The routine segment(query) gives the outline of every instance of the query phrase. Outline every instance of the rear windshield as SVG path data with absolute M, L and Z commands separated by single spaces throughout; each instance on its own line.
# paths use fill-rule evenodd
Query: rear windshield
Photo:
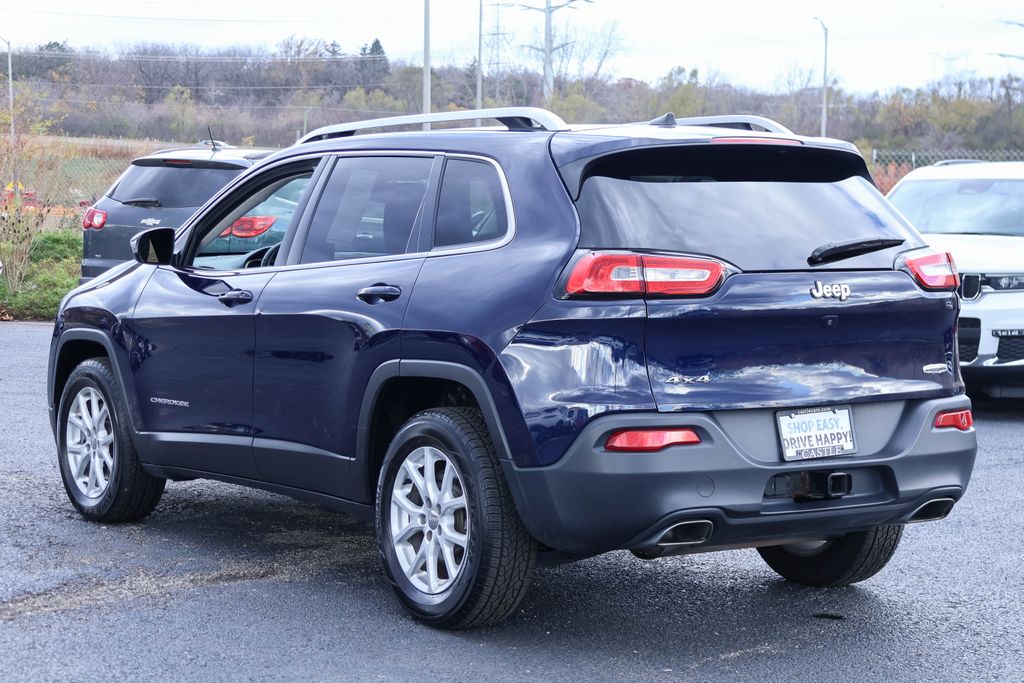
M 968 180 L 926 180 L 905 182 L 893 191 L 889 198 L 917 229 L 925 233 L 993 234 L 998 235 L 1024 236 L 1024 180 L 999 180 L 972 179 Z
M 145 166 L 132 164 L 110 191 L 109 196 L 116 201 L 123 202 L 146 199 L 158 201 L 160 207 L 198 207 L 204 204 L 213 194 L 241 172 L 242 168 L 207 168 L 188 166 Z
M 831 168 L 820 154 L 815 160 L 778 157 L 776 152 L 731 150 L 732 163 L 719 163 L 728 157 L 718 155 L 714 164 L 703 164 L 677 149 L 672 158 L 662 157 L 645 166 L 635 158 L 624 164 L 604 163 L 593 169 L 583 184 L 577 206 L 581 221 L 581 247 L 666 251 L 710 255 L 731 263 L 743 270 L 808 270 L 807 259 L 815 248 L 830 242 L 883 238 L 905 239 L 904 245 L 830 263 L 815 269 L 891 269 L 896 253 L 922 245 L 920 238 L 865 177 L 852 174 L 844 159 Z M 710 150 L 698 152 L 704 158 Z

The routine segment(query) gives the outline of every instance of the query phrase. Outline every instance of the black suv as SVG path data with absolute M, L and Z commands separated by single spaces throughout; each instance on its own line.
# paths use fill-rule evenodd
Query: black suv
M 157 226 L 177 228 L 218 190 L 243 171 L 270 154 L 273 150 L 235 147 L 219 142 L 210 141 L 195 147 L 163 150 L 135 159 L 99 201 L 85 211 L 82 222 L 83 238 L 82 283 L 116 265 L 133 259 L 129 240 L 138 232 Z M 274 220 L 265 218 L 260 221 L 249 221 L 229 228 L 220 241 L 221 250 L 250 251 L 256 240 L 270 238 L 264 234 L 274 227 Z M 231 245 L 232 240 L 238 241 L 240 246 Z
M 213 478 L 324 503 L 374 522 L 384 567 L 400 599 L 417 618 L 442 627 L 465 627 L 496 622 L 517 608 L 538 558 L 555 562 L 625 548 L 648 560 L 667 554 L 752 547 L 784 578 L 814 586 L 839 586 L 866 579 L 888 563 L 906 523 L 944 518 L 965 492 L 973 465 L 977 439 L 957 360 L 958 275 L 948 254 L 934 252 L 874 188 L 862 157 L 846 142 L 799 136 L 760 117 L 660 118 L 648 124 L 571 127 L 543 109 L 515 108 L 369 121 L 324 128 L 237 177 L 179 230 L 156 228 L 134 238 L 135 261 L 116 267 L 68 295 L 57 314 L 49 365 L 50 411 L 65 489 L 81 515 L 100 522 L 139 520 L 155 508 L 168 479 Z M 292 210 L 277 215 L 282 239 L 244 253 L 224 253 L 215 243 L 240 218 L 262 214 L 269 202 Z M 363 129 L 493 117 L 502 127 L 353 135 Z

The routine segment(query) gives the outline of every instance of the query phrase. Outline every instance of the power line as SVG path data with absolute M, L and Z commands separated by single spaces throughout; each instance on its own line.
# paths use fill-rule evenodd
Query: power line
M 249 110 L 253 109 L 268 110 L 305 110 L 310 109 L 333 112 L 339 112 L 363 114 L 404 114 L 411 113 L 407 110 L 380 110 L 325 106 L 308 105 L 217 105 L 215 109 L 230 109 Z M 153 106 L 140 102 L 110 102 L 98 100 L 65 99 L 60 98 L 35 98 L 36 102 L 43 102 L 87 105 L 94 106 L 116 107 L 121 108 L 128 106 L 148 107 Z
M 65 16 L 95 19 L 127 19 L 137 21 L 149 21 L 191 23 L 247 23 L 270 24 L 295 23 L 299 24 L 346 23 L 344 19 L 325 19 L 321 18 L 313 19 L 250 19 L 236 17 L 230 18 L 189 18 L 162 16 L 121 15 L 48 10 L 29 9 L 6 7 L 0 7 L 0 11 L 47 15 L 52 16 Z
M 191 90 L 209 90 L 213 91 L 230 90 L 317 90 L 330 88 L 383 87 L 389 85 L 383 82 L 367 83 L 352 83 L 338 84 L 334 83 L 318 85 L 293 85 L 281 86 L 275 85 L 267 86 L 255 85 L 251 86 L 241 85 L 227 85 L 223 86 L 209 85 L 190 85 L 186 83 L 177 82 L 157 85 L 101 83 L 80 83 L 76 82 L 72 84 L 56 84 L 60 85 L 66 85 L 75 89 L 84 88 L 133 89 L 168 89 L 178 86 L 186 87 Z
M 123 61 L 154 62 L 206 62 L 229 63 L 256 63 L 269 65 L 317 62 L 362 62 L 389 61 L 388 55 L 347 55 L 312 57 L 265 57 L 257 55 L 250 57 L 233 57 L 210 55 L 170 55 L 122 54 L 108 55 L 100 53 L 89 53 L 46 51 L 14 52 L 19 56 L 33 56 L 55 58 L 101 60 L 111 62 Z
M 259 24 L 341 24 L 350 25 L 354 23 L 379 23 L 381 19 L 368 18 L 360 19 L 347 16 L 343 19 L 331 19 L 320 16 L 313 18 L 273 18 L 263 19 L 239 17 L 191 17 L 113 14 L 105 14 L 39 9 L 28 9 L 21 7 L 0 7 L 0 12 L 10 12 L 56 16 L 64 16 L 94 19 L 123 19 L 135 21 L 148 21 L 190 23 L 225 23 L 236 24 L 240 23 Z M 439 15 L 439 19 L 457 19 L 475 16 L 473 13 L 458 12 L 449 14 Z M 397 18 L 387 17 L 388 23 L 421 23 L 418 18 Z M 164 9 L 178 9 L 177 7 L 171 8 L 164 7 Z
M 377 62 L 400 61 L 391 59 L 395 55 L 419 54 L 418 51 L 393 52 L 385 55 L 368 55 L 349 54 L 333 56 L 295 57 L 266 56 L 259 54 L 243 57 L 196 54 L 189 55 L 133 54 L 108 54 L 96 52 L 77 52 L 35 51 L 15 51 L 14 55 L 22 57 L 28 56 L 77 60 L 99 60 L 111 62 L 193 62 L 216 63 L 252 63 L 266 65 L 310 63 L 365 62 Z M 455 48 L 444 50 L 444 54 L 475 53 L 475 48 Z

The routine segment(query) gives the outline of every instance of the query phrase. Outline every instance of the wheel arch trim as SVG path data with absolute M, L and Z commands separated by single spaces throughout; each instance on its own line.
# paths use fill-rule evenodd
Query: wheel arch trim
M 355 469 L 353 477 L 370 481 L 369 460 L 371 430 L 373 418 L 384 387 L 389 381 L 399 378 L 419 378 L 445 380 L 459 383 L 466 387 L 476 400 L 492 438 L 499 460 L 511 460 L 511 453 L 495 402 L 483 376 L 471 367 L 450 361 L 395 359 L 383 363 L 374 371 L 367 383 L 360 409 L 357 428 Z M 372 491 L 367 490 L 367 496 L 372 495 Z
M 129 428 L 133 438 L 138 433 L 136 428 L 137 420 L 137 402 L 121 365 L 121 360 L 116 352 L 113 340 L 101 330 L 89 328 L 76 328 L 62 332 L 55 346 L 54 354 L 48 369 L 48 401 L 50 405 L 51 419 L 51 426 L 56 434 L 57 411 L 60 407 L 60 397 L 56 393 L 56 371 L 68 342 L 85 341 L 96 343 L 103 347 L 115 373 L 121 383 L 121 387 L 128 409 Z

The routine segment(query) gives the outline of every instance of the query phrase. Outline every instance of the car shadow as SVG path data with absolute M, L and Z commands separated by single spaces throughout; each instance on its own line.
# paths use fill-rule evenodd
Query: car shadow
M 421 632 L 421 636 L 456 646 L 547 652 L 552 658 L 601 657 L 613 668 L 638 663 L 664 662 L 665 669 L 698 671 L 704 666 L 753 661 L 760 657 L 846 647 L 852 635 L 867 631 L 892 644 L 898 643 L 911 620 L 923 618 L 873 591 L 869 585 L 826 590 L 806 588 L 782 581 L 761 562 L 753 549 L 642 561 L 625 552 L 610 553 L 574 563 L 538 569 L 526 598 L 512 617 L 496 627 L 447 634 L 418 624 L 403 611 L 384 576 L 371 526 L 323 507 L 249 489 L 199 481 L 170 484 L 160 507 L 143 523 L 129 526 L 136 539 L 134 560 L 151 567 L 158 563 L 167 574 L 185 573 L 193 583 L 258 580 L 304 582 L 328 606 L 337 605 Z

